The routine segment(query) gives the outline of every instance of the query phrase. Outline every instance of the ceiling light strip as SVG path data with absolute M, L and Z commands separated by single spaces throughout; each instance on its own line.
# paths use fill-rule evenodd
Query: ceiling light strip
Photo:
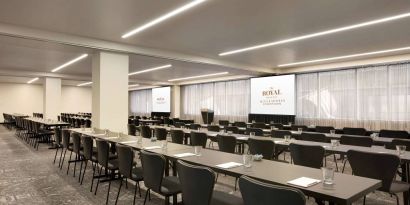
M 127 86 L 129 87 L 136 87 L 141 85 L 139 84 L 133 84 L 131 85 Z
M 187 80 L 201 78 L 216 76 L 221 75 L 225 75 L 229 73 L 230 72 L 219 72 L 221 73 L 217 73 L 202 75 L 195 76 L 180 78 L 173 79 L 167 80 L 171 82 L 174 81 L 178 81 Z
M 336 60 L 351 58 L 365 56 L 380 54 L 388 53 L 393 52 L 408 50 L 410 50 L 410 47 L 405 47 L 401 48 L 392 49 L 377 51 L 364 53 L 354 54 L 342 56 L 328 58 L 311 60 L 307 61 L 296 62 L 292 63 L 282 64 L 278 65 L 278 67 L 283 67 L 299 65 L 304 64 L 316 63 L 320 62 Z
M 40 79 L 37 77 L 35 78 L 34 78 L 28 81 L 27 83 L 30 84 Z
M 92 84 L 92 82 L 87 82 L 79 84 L 76 86 L 84 86 Z
M 196 0 L 189 3 L 170 12 L 151 21 L 135 29 L 130 31 L 123 35 L 122 34 L 122 38 L 127 38 L 140 32 L 144 30 L 162 22 L 168 19 L 185 11 L 202 3 L 207 0 Z
M 361 23 L 343 27 L 324 31 L 301 36 L 283 40 L 267 43 L 249 47 L 244 48 L 225 52 L 219 54 L 219 56 L 225 56 L 244 52 L 262 48 L 278 45 L 297 41 L 312 38 L 330 34 L 345 31 L 351 30 L 359 28 L 377 24 L 396 20 L 404 18 L 410 17 L 410 13 L 405 13 L 403 14 L 397 15 L 366 22 Z
M 151 72 L 157 70 L 159 70 L 172 67 L 172 65 L 171 64 L 167 64 L 167 65 L 160 66 L 147 69 L 135 72 L 130 73 L 128 74 L 129 76 L 134 75 L 140 74 L 142 73 Z
M 62 69 L 63 68 L 64 68 L 81 60 L 87 57 L 89 55 L 87 54 L 82 54 L 82 55 L 74 59 L 67 62 L 62 65 L 57 67 L 50 72 L 55 72 Z

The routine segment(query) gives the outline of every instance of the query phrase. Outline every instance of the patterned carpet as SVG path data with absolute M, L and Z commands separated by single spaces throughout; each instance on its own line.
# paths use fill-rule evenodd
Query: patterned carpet
M 70 167 L 69 175 L 66 175 L 67 163 L 61 171 L 57 165 L 52 163 L 54 158 L 55 150 L 50 150 L 47 145 L 41 143 L 38 151 L 35 150 L 20 139 L 16 137 L 13 132 L 0 125 L 0 204 L 16 204 L 20 205 L 27 204 L 33 205 L 42 204 L 104 204 L 107 191 L 108 183 L 102 183 L 98 190 L 97 196 L 89 191 L 90 187 L 92 172 L 90 168 L 86 173 L 83 186 L 78 183 L 77 178 L 73 178 L 73 166 Z M 395 198 L 385 193 L 377 192 L 368 195 L 366 202 L 369 205 L 395 204 Z M 234 178 L 228 176 L 220 175 L 215 188 L 224 191 L 239 195 L 239 191 L 233 192 Z M 132 204 L 133 196 L 134 184 L 129 183 L 128 189 L 123 188 L 117 204 Z M 109 204 L 114 204 L 117 191 L 119 186 L 119 182 L 113 182 L 110 194 Z M 164 204 L 164 199 L 156 194 L 152 194 L 152 200 L 146 203 L 150 205 Z M 143 204 L 143 198 L 137 196 L 136 204 Z M 315 204 L 313 198 L 307 199 L 307 204 Z M 355 204 L 362 204 L 362 200 L 358 200 Z M 142 196 L 144 197 L 145 192 L 145 188 L 143 188 Z M 349 166 L 346 173 L 351 173 Z M 328 165 L 332 163 L 329 157 Z M 342 161 L 338 161 L 339 167 Z

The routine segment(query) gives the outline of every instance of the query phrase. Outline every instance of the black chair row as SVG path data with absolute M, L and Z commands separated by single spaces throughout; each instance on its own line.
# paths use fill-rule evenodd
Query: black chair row
M 43 118 L 43 113 L 33 113 L 33 117 L 39 118 Z
M 90 119 L 86 118 L 87 119 L 76 117 L 72 117 L 60 116 L 60 120 L 64 122 L 70 123 L 71 127 L 78 128 L 82 127 L 89 128 L 91 127 L 92 123 Z
M 40 123 L 29 120 L 25 118 L 17 117 L 16 119 L 15 117 L 16 136 L 22 139 L 32 146 L 36 149 L 38 150 L 39 144 L 41 142 L 51 142 L 51 138 L 54 134 L 54 132 L 46 129 Z

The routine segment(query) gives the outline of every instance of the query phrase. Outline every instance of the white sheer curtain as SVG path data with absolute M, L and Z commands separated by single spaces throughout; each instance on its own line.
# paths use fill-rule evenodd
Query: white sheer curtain
M 202 120 L 200 110 L 203 108 L 211 109 L 215 111 L 214 121 L 216 122 L 221 119 L 223 120 L 238 121 L 246 121 L 249 113 L 249 99 L 250 95 L 249 80 L 239 80 L 237 81 L 231 81 L 212 83 L 198 84 L 182 86 L 181 89 L 182 118 L 195 120 L 195 122 L 202 123 Z
M 303 74 L 297 75 L 297 112 L 296 121 L 301 124 L 330 125 L 340 128 L 349 126 L 356 127 L 362 127 L 373 130 L 382 129 L 393 129 L 410 130 L 410 64 L 399 64 L 395 65 L 387 65 L 337 71 Z
M 129 114 L 140 116 L 149 116 L 151 115 L 152 107 L 152 91 L 151 89 L 148 89 L 144 90 L 138 90 L 129 92 Z

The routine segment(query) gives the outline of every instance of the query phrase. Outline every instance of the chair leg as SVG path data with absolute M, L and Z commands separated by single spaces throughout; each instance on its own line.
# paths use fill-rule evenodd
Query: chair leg
M 146 201 L 150 191 L 150 189 L 147 189 L 144 201 L 143 205 L 147 204 L 146 203 Z
M 80 160 L 81 160 L 80 164 L 80 168 L 79 173 L 78 182 L 80 182 L 82 174 L 82 173 L 83 159 L 82 161 L 81 157 L 80 155 Z
M 70 164 L 71 159 L 72 155 L 73 152 L 71 151 L 69 160 L 68 161 L 67 173 L 66 174 L 68 175 Z
M 363 205 L 365 205 L 366 201 L 366 196 L 364 196 L 363 201 Z
M 95 171 L 97 168 L 97 163 L 93 163 L 92 165 L 93 169 L 93 173 L 91 185 L 90 190 L 90 192 L 92 192 L 93 184 L 95 175 Z
M 59 148 L 57 146 L 54 159 L 53 164 L 55 164 L 57 156 L 57 155 Z
M 177 203 L 177 194 L 174 194 L 172 198 L 173 198 L 173 205 L 176 205 Z
M 124 179 L 120 179 L 120 185 L 118 190 L 116 199 L 115 204 L 116 205 L 118 201 L 119 196 L 121 189 L 123 182 L 122 184 L 123 180 Z M 135 200 L 135 195 L 134 197 L 134 202 Z
M 346 167 L 347 160 L 344 160 L 342 171 L 342 173 L 344 173 L 345 165 Z
M 61 171 L 64 163 L 64 162 L 67 150 L 68 149 L 65 149 L 63 158 L 62 159 L 60 167 L 60 169 Z
M 85 173 L 87 168 L 88 162 L 88 160 L 85 161 L 84 170 L 83 171 L 81 180 L 80 185 L 84 184 L 83 183 Z
M 109 182 L 107 194 L 106 201 L 106 205 L 108 205 L 108 201 L 109 197 L 111 184 L 111 179 Z
M 128 182 L 126 177 L 125 180 L 125 186 L 126 184 L 125 188 L 128 189 Z
M 164 202 L 165 205 L 169 205 L 169 197 L 167 195 L 165 198 L 165 204 Z
M 141 186 L 140 188 L 139 182 L 136 182 L 136 186 L 137 186 L 139 192 L 139 196 L 142 197 L 141 190 Z
M 76 169 L 76 165 L 79 158 L 79 155 L 76 153 L 74 164 L 73 178 L 74 176 L 75 178 Z
M 100 180 L 100 178 L 102 170 L 103 167 L 101 165 L 99 172 L 99 176 L 97 180 L 96 188 L 94 194 L 95 195 L 96 195 L 98 188 Z
M 135 205 L 136 198 L 136 194 L 139 184 L 138 186 L 138 182 L 136 182 L 136 186 L 135 187 L 134 192 L 133 205 Z
M 336 172 L 338 172 L 338 166 L 336 156 L 334 153 L 333 155 L 336 168 Z

